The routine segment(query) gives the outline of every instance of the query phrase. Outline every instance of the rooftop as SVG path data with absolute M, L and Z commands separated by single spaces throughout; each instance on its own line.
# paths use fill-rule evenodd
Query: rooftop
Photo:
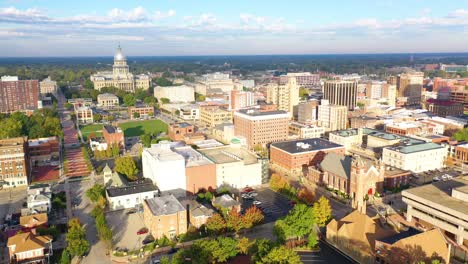
M 235 206 L 240 205 L 240 203 L 234 199 L 229 195 L 228 194 L 224 194 L 224 195 L 216 197 L 213 201 L 213 202 L 214 205 L 218 205 L 224 208 L 229 208 Z
M 161 142 L 157 144 L 152 144 L 150 148 L 144 148 L 144 150 L 143 151 L 148 153 L 155 159 L 161 161 L 167 161 L 184 160 L 183 156 L 173 151 L 171 148 L 175 144 L 168 142 Z
M 165 215 L 169 215 L 174 214 L 178 212 L 182 212 L 186 210 L 182 204 L 172 195 L 166 195 L 168 196 L 156 197 L 145 200 L 145 202 L 153 215 L 156 216 Z
M 129 195 L 133 194 L 146 192 L 157 191 L 157 189 L 150 179 L 144 178 L 146 179 L 134 182 L 130 182 L 127 186 L 115 187 L 110 187 L 106 189 L 107 193 L 109 197 L 115 197 Z
M 109 133 L 111 134 L 114 133 L 120 133 L 123 131 L 118 127 L 117 127 L 109 125 L 104 125 L 104 129 Z
M 177 123 L 171 124 L 171 127 L 178 128 L 184 128 L 192 126 L 191 124 L 184 122 L 180 123 Z
M 52 237 L 48 236 L 41 236 L 35 235 L 30 232 L 25 232 L 27 233 L 21 233 L 11 237 L 8 240 L 8 246 L 15 245 L 15 249 L 14 251 L 15 253 L 28 251 L 38 249 L 42 249 L 46 247 L 48 243 L 52 242 Z
M 444 208 L 448 208 L 464 215 L 465 219 L 468 219 L 468 201 L 464 201 L 451 196 L 452 189 L 457 188 L 464 187 L 468 186 L 468 180 L 459 177 L 451 180 L 437 182 L 430 184 L 425 185 L 418 187 L 405 190 L 402 193 L 403 197 L 407 196 L 407 194 L 413 195 L 419 197 L 422 201 L 422 202 L 426 201 L 430 203 L 437 204 Z
M 213 164 L 212 162 L 200 153 L 193 149 L 192 147 L 188 146 L 182 146 L 184 147 L 180 147 L 174 148 L 174 151 L 185 158 L 185 166 L 188 167 L 200 166 L 204 165 Z
M 47 143 L 50 141 L 58 141 L 58 138 L 54 136 L 50 137 L 42 138 L 28 140 L 28 146 L 30 147 L 42 145 L 42 144 Z
M 418 152 L 431 150 L 436 149 L 441 149 L 445 147 L 435 143 L 430 142 L 428 143 L 416 144 L 403 146 L 391 147 L 387 147 L 388 149 L 399 152 L 404 154 L 408 154 Z
M 398 241 L 402 239 L 416 235 L 422 233 L 422 232 L 418 230 L 411 227 L 406 231 L 403 231 L 401 232 L 388 237 L 383 238 L 378 240 L 388 244 L 393 244 Z
M 351 166 L 352 159 L 350 156 L 340 155 L 333 152 L 331 152 L 326 155 L 323 160 L 320 164 L 320 167 L 324 170 L 332 173 L 340 177 L 345 179 L 349 179 L 350 178 Z
M 243 161 L 245 165 L 257 163 L 257 156 L 245 149 L 240 147 L 228 146 L 223 146 L 219 147 L 202 149 L 197 150 L 208 158 L 215 163 L 219 164 L 226 163 L 230 163 L 234 162 Z
M 329 141 L 324 139 L 318 138 L 311 138 L 309 139 L 303 139 L 273 143 L 272 142 L 271 147 L 277 148 L 289 153 L 294 154 L 309 152 L 313 151 L 317 151 L 335 148 L 344 148 L 343 146 Z
M 287 112 L 282 110 L 266 111 L 260 111 L 256 109 L 243 109 L 236 111 L 239 113 L 251 116 L 264 116 L 273 115 L 284 114 L 288 114 Z

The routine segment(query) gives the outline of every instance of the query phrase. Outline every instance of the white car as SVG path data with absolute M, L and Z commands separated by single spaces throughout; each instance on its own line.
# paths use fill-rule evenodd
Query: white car
M 255 192 L 254 192 L 250 192 L 249 195 L 253 197 L 255 197 L 259 194 Z
M 259 205 L 263 203 L 262 202 L 255 200 L 257 201 L 253 201 L 254 206 L 255 205 Z

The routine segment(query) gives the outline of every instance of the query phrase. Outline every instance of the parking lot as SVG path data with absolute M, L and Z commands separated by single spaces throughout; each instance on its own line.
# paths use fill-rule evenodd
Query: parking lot
M 255 206 L 263 210 L 265 217 L 265 223 L 272 222 L 276 221 L 277 219 L 286 215 L 291 210 L 292 206 L 289 199 L 284 196 L 280 194 L 275 192 L 268 188 L 263 188 L 261 189 L 256 189 L 257 196 L 253 197 L 253 199 L 245 199 L 241 198 L 242 205 L 241 206 L 241 210 L 243 211 L 250 207 L 254 205 L 254 201 L 261 202 Z
M 113 232 L 113 246 L 122 249 L 126 249 L 130 250 L 139 249 L 142 245 L 143 240 L 149 235 L 149 233 L 142 235 L 137 235 L 137 233 L 140 229 L 145 227 L 143 217 L 143 213 L 137 213 L 127 214 L 128 210 L 120 210 L 107 213 L 106 216 L 109 225 Z
M 329 246 L 321 242 L 319 243 L 320 251 L 318 252 L 308 252 L 304 251 L 298 252 L 299 255 L 301 259 L 302 263 L 331 263 L 350 264 L 354 263 L 333 249 Z

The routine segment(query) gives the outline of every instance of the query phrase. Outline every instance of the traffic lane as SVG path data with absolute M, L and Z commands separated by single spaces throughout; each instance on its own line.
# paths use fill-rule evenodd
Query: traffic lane
M 254 205 L 255 200 L 261 203 L 256 205 L 259 208 L 263 210 L 265 218 L 264 221 L 266 223 L 275 221 L 280 218 L 287 215 L 292 208 L 291 201 L 284 196 L 268 188 L 259 189 L 254 191 L 258 194 L 252 199 L 247 199 L 241 198 L 242 202 L 241 210 L 244 211 Z
M 353 264 L 355 263 L 351 261 L 340 253 L 335 250 L 328 245 L 325 244 L 321 242 L 319 242 L 320 251 L 318 252 L 304 252 L 306 251 L 297 252 L 300 257 L 302 262 L 305 263 L 332 263 L 349 264 Z

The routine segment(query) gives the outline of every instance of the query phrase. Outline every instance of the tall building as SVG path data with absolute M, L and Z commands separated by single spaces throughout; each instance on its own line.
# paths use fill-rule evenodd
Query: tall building
M 270 83 L 267 88 L 267 102 L 272 103 L 277 105 L 278 110 L 282 110 L 288 112 L 290 117 L 294 116 L 293 115 L 293 107 L 299 104 L 299 86 L 297 85 L 296 78 L 288 78 L 288 82 L 286 84 L 276 83 Z
M 40 89 L 40 93 L 43 94 L 49 94 L 47 93 L 56 94 L 57 92 L 57 83 L 56 81 L 52 81 L 50 77 L 48 77 L 39 83 Z
M 289 116 L 287 112 L 281 110 L 275 111 L 261 111 L 252 109 L 240 110 L 234 113 L 234 132 L 236 136 L 240 136 L 245 138 L 247 142 L 247 147 L 252 148 L 258 145 L 264 146 L 268 143 L 286 140 L 288 136 L 288 130 Z
M 27 110 L 34 110 L 38 108 L 39 94 L 39 82 L 36 80 L 18 80 L 18 76 L 2 76 L 0 83 L 0 112 L 5 113 L 10 113 L 18 111 Z
M 230 93 L 230 106 L 231 110 L 238 110 L 247 107 L 252 106 L 256 104 L 255 99 L 254 93 L 252 92 L 236 90 L 232 90 Z
M 407 73 L 401 74 L 397 77 L 396 81 L 397 89 L 397 96 L 399 100 L 404 100 L 399 105 L 408 106 L 419 106 L 421 103 L 421 99 L 422 89 L 423 85 L 424 73 L 420 72 L 416 72 L 412 73 Z
M 222 108 L 202 107 L 200 109 L 200 122 L 204 124 L 208 127 L 214 127 L 217 125 L 224 123 L 231 123 L 232 121 L 232 112 Z
M 347 107 L 339 105 L 331 105 L 328 100 L 322 100 L 320 105 L 318 107 L 318 124 L 323 127 L 325 127 L 326 131 L 333 131 L 337 130 L 346 129 L 347 125 Z
M 29 166 L 27 150 L 27 142 L 26 138 L 20 137 L 15 138 L 7 139 L 0 140 L 0 184 L 5 188 L 20 186 L 28 186 Z
M 299 87 L 308 88 L 319 88 L 320 86 L 320 75 L 318 74 L 313 74 L 309 72 L 299 72 L 297 73 L 288 73 L 285 75 L 280 76 L 280 84 L 287 84 L 290 78 L 294 78 L 296 82 Z
M 298 122 L 306 124 L 310 124 L 318 119 L 318 115 L 317 111 L 319 103 L 316 99 L 300 103 L 298 106 Z
M 388 105 L 394 107 L 395 107 L 396 103 L 396 85 L 387 83 L 388 84 L 384 84 L 382 88 L 382 97 L 387 98 Z
M 100 90 L 104 87 L 115 87 L 122 90 L 129 92 L 133 92 L 137 89 L 149 89 L 151 80 L 148 75 L 142 74 L 135 76 L 129 71 L 129 67 L 125 56 L 122 51 L 122 50 L 119 44 L 117 51 L 114 56 L 113 72 L 107 71 L 98 72 L 92 75 L 90 79 L 93 83 L 95 89 Z
M 329 100 L 330 103 L 336 105 L 347 106 L 348 110 L 354 110 L 357 103 L 358 83 L 355 81 L 333 80 L 325 82 L 323 90 L 324 94 L 323 99 Z

